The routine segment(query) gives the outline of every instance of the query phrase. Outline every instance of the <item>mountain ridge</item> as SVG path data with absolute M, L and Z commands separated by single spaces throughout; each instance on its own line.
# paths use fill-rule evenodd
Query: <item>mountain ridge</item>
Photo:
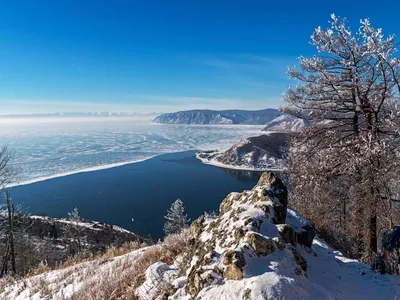
M 264 125 L 281 114 L 279 110 L 271 108 L 260 110 L 219 110 L 199 109 L 175 112 L 162 114 L 154 119 L 152 122 L 166 124 L 231 124 L 254 125 Z

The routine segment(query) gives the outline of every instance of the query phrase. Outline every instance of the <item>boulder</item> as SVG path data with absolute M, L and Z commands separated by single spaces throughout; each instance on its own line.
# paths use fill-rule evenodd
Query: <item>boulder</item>
M 275 242 L 271 239 L 265 237 L 259 234 L 255 233 L 250 233 L 247 237 L 247 241 L 248 243 L 254 250 L 258 255 L 268 255 L 274 252 L 275 252 L 276 248 Z
M 229 280 L 238 280 L 243 279 L 243 270 L 238 267 L 238 266 L 234 264 L 229 264 L 225 269 L 223 274 L 224 278 L 228 279 Z
M 313 240 L 315 236 L 315 230 L 312 225 L 308 224 L 304 226 L 303 225 L 300 232 L 297 232 L 297 242 L 300 244 L 309 248 L 311 248 Z
M 223 264 L 227 266 L 224 271 L 223 276 L 224 278 L 232 280 L 239 280 L 243 278 L 243 269 L 246 264 L 245 258 L 242 252 L 239 251 L 229 250 L 224 254 L 223 260 Z
M 244 267 L 246 263 L 243 253 L 239 251 L 232 250 L 228 250 L 224 255 L 223 262 L 224 265 L 228 265 L 234 263 L 239 267 L 242 268 Z
M 297 244 L 297 235 L 294 229 L 291 225 L 287 224 L 278 224 L 277 227 L 278 231 L 282 238 L 284 242 L 292 244 L 294 246 L 298 245 Z

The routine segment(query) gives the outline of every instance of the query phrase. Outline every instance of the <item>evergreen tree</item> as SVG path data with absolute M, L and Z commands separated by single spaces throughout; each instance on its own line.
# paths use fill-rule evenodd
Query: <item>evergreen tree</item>
M 165 235 L 168 235 L 181 232 L 183 229 L 188 228 L 188 224 L 190 220 L 188 219 L 186 213 L 185 215 L 183 203 L 179 198 L 174 202 L 173 202 L 165 217 L 165 222 L 164 229 Z

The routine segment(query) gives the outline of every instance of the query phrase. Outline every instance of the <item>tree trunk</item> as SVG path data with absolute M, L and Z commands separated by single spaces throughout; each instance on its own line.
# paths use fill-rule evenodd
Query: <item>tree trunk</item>
M 8 263 L 9 257 L 8 259 L 9 253 L 9 241 L 7 241 L 7 245 L 6 252 L 3 257 L 3 263 L 2 268 L 0 274 L 0 278 L 1 278 L 5 275 L 7 274 L 8 270 Z
M 375 192 L 375 188 L 371 186 L 371 193 L 372 199 L 370 216 L 369 229 L 370 233 L 369 238 L 369 247 L 370 252 L 375 253 L 377 253 L 378 238 L 377 233 L 377 198 L 379 194 L 379 190 L 377 188 L 377 192 Z
M 356 201 L 358 202 L 356 210 L 356 244 L 357 258 L 360 259 L 362 258 L 365 250 L 364 238 L 363 221 L 363 213 L 362 204 L 358 203 L 361 201 Z
M 376 208 L 372 213 L 370 219 L 370 241 L 369 250 L 373 253 L 377 253 L 377 241 L 378 243 L 377 234 L 377 219 Z

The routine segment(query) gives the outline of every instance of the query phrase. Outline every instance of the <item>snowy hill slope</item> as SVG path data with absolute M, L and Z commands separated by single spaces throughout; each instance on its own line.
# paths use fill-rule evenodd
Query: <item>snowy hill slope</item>
M 232 147 L 225 151 L 212 151 L 200 152 L 195 156 L 204 163 L 229 168 L 247 170 L 279 170 L 284 168 L 285 162 L 285 153 L 290 135 L 287 133 L 282 133 L 272 132 L 258 136 L 246 138 L 233 145 Z
M 78 264 L 64 269 L 51 271 L 16 282 L 5 287 L 1 290 L 2 285 L 0 281 L 0 300 L 28 300 L 73 299 L 73 295 L 85 284 L 98 281 L 101 277 L 110 272 L 120 272 L 124 269 L 124 265 L 136 259 L 151 247 L 145 247 L 124 255 L 109 259 L 91 261 Z
M 142 300 L 155 299 L 175 299 L 179 300 L 200 299 L 248 300 L 253 299 L 306 299 L 310 300 L 331 299 L 356 300 L 395 299 L 400 290 L 400 276 L 381 275 L 372 271 L 369 266 L 348 258 L 331 248 L 315 234 L 311 224 L 296 212 L 287 208 L 287 190 L 283 183 L 271 173 L 264 173 L 257 184 L 252 190 L 239 193 L 231 193 L 221 202 L 219 215 L 204 215 L 192 223 L 187 246 L 181 250 L 182 255 L 174 261 L 168 263 L 162 257 L 142 274 L 141 284 L 135 291 L 137 297 Z M 0 295 L 0 299 L 73 299 L 73 293 L 88 284 L 99 291 L 105 287 L 99 278 L 106 278 L 111 271 L 115 274 L 122 271 L 119 266 L 134 262 L 157 246 L 152 246 L 107 261 L 96 261 L 80 264 L 70 268 L 49 272 L 8 286 Z M 42 289 L 41 294 L 37 290 L 43 282 L 51 282 L 47 289 Z M 134 294 L 127 294 L 124 299 L 134 299 Z M 53 293 L 45 293 L 52 288 Z
M 301 131 L 301 129 L 305 127 L 307 123 L 302 119 L 294 117 L 289 115 L 284 114 L 276 118 L 267 123 L 265 129 L 264 127 L 263 131 L 287 132 L 297 132 Z

